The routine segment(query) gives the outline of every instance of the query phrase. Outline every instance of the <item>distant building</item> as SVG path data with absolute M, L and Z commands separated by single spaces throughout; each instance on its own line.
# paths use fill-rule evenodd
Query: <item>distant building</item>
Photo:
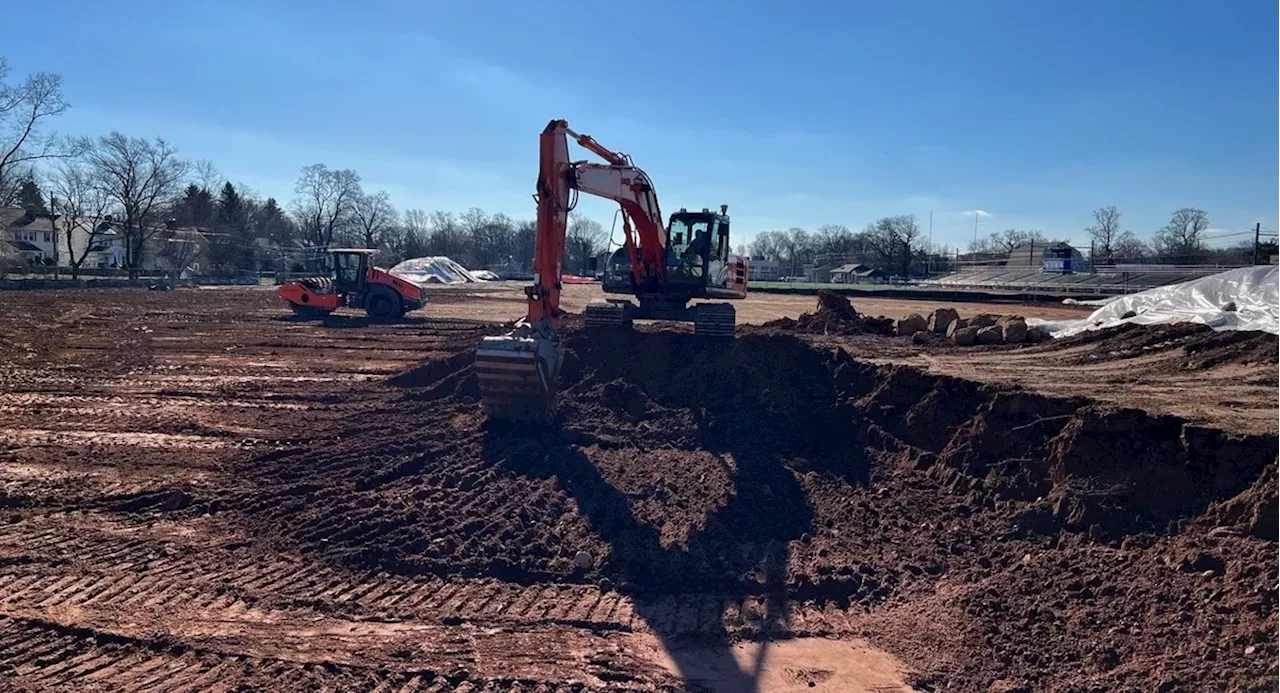
M 778 281 L 781 276 L 781 262 L 777 260 L 772 260 L 761 257 L 751 257 L 748 263 L 748 281 Z
M 1072 273 L 1086 268 L 1083 256 L 1079 251 L 1065 242 L 1057 241 L 1037 241 L 1018 245 L 1009 252 L 1004 264 L 1007 268 L 1020 268 L 1061 273 Z
M 888 274 L 885 270 L 858 263 L 854 264 L 844 264 L 832 270 L 830 282 L 835 283 L 860 284 L 865 283 L 882 283 L 888 278 Z
M 31 265 L 52 265 L 58 261 L 57 232 L 54 218 L 48 215 L 34 214 L 24 209 L 0 208 L 0 228 L 3 232 L 0 241 L 6 244 L 7 255 L 16 255 L 23 263 Z

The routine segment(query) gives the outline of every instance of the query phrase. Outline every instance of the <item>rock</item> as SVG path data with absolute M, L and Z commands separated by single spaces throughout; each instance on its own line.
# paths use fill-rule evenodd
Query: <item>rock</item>
M 1051 339 L 1051 335 L 1048 329 L 1042 326 L 1028 328 L 1026 339 L 1027 342 L 1036 343 L 1043 342 Z
M 929 319 L 927 329 L 931 332 L 937 334 L 947 334 L 948 328 L 950 324 L 959 318 L 958 313 L 955 309 L 949 308 L 939 308 L 934 311 Z
M 1137 316 L 1136 311 L 1130 310 L 1121 315 L 1121 319 L 1129 319 Z
M 981 344 L 993 345 L 994 344 L 999 344 L 1003 342 L 1002 328 L 993 325 L 979 329 L 976 335 L 976 341 Z
M 1020 319 L 1014 319 L 1004 323 L 1002 327 L 1002 339 L 1005 344 L 1018 344 L 1026 341 L 1028 330 L 1027 326 L 1024 320 Z
M 575 556 L 574 562 L 577 567 L 584 570 L 587 570 L 591 568 L 594 562 L 592 555 L 588 552 L 584 551 L 578 551 Z
M 997 316 L 990 314 L 980 314 L 968 320 L 968 326 L 981 328 L 995 325 L 998 320 Z
M 931 343 L 941 338 L 939 336 L 930 331 L 920 330 L 911 335 L 913 343 L 921 345 Z
M 1178 569 L 1183 572 L 1203 573 L 1210 572 L 1217 574 L 1221 574 L 1225 572 L 1226 565 L 1224 560 L 1211 554 L 1204 552 L 1199 552 L 1194 555 L 1189 555 L 1182 558 L 1178 565 Z
M 955 331 L 962 329 L 968 326 L 968 322 L 966 319 L 958 318 L 949 325 L 947 329 L 946 336 L 948 338 L 952 338 Z
M 927 329 L 927 322 L 924 317 L 918 314 L 911 314 L 898 320 L 896 328 L 896 334 L 900 336 L 908 336 L 912 335 L 916 332 Z
M 598 584 L 599 589 L 603 592 L 608 592 L 612 591 L 613 587 L 613 583 L 609 578 L 605 577 L 600 580 Z
M 1216 577 L 1218 573 L 1213 570 L 1206 570 L 1201 573 L 1201 577 L 1208 579 L 1208 578 L 1212 578 Z
M 951 336 L 951 339 L 954 344 L 960 346 L 970 346 L 976 343 L 979 328 L 970 326 L 954 331 Z
M 1225 312 L 1236 312 L 1238 309 L 1236 303 L 1232 301 L 1225 304 L 1220 309 Z
M 1244 650 L 1244 654 L 1249 657 L 1255 653 L 1257 648 L 1253 645 L 1249 645 Z

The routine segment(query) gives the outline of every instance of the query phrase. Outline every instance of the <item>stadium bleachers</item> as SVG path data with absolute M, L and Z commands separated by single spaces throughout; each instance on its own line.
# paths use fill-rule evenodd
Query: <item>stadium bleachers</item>
M 967 269 L 921 282 L 922 286 L 945 288 L 997 289 L 1015 291 L 1045 291 L 1057 293 L 1106 294 L 1132 293 L 1155 287 L 1178 283 L 1224 271 L 1226 267 L 1155 268 L 1149 271 L 1116 271 L 1113 267 L 1101 268 L 1099 272 L 1066 274 L 1037 271 L 1027 268 L 1006 268 L 997 266 Z

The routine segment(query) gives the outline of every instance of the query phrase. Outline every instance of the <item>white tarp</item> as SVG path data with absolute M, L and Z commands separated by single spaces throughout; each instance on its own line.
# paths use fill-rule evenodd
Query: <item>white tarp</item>
M 1235 269 L 1182 283 L 1159 287 L 1142 292 L 1109 299 L 1088 317 L 1080 320 L 1051 321 L 1029 320 L 1029 324 L 1046 326 L 1054 337 L 1063 337 L 1094 329 L 1101 329 L 1125 323 L 1154 324 L 1187 322 L 1204 324 L 1217 331 L 1234 330 L 1263 331 L 1280 335 L 1280 270 L 1273 266 L 1257 266 Z M 1236 310 L 1222 310 L 1233 303 Z M 1136 315 L 1128 318 L 1121 317 L 1131 312 Z
M 445 256 L 433 256 L 405 260 L 390 269 L 391 273 L 418 284 L 440 283 L 447 284 L 457 284 L 478 281 L 465 267 Z
M 499 275 L 489 270 L 472 270 L 468 272 L 476 281 L 491 281 L 500 279 Z

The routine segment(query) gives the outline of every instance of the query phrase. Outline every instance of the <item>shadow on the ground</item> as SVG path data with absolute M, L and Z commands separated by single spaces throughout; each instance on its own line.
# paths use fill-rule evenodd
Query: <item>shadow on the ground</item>
M 691 533 L 684 548 L 661 546 L 658 527 L 636 521 L 626 495 L 609 483 L 583 452 L 563 440 L 555 430 L 536 431 L 490 421 L 485 430 L 484 457 L 516 473 L 539 478 L 555 477 L 566 494 L 576 500 L 580 511 L 613 552 L 606 572 L 628 589 L 642 590 L 647 594 L 676 594 L 708 591 L 741 598 L 750 592 L 771 599 L 782 608 L 768 610 L 757 625 L 763 635 L 786 628 L 787 600 L 783 595 L 788 557 L 788 543 L 812 530 L 813 510 L 792 471 L 771 456 L 758 454 L 745 445 L 737 446 L 704 431 L 705 450 L 732 454 L 736 463 L 731 501 L 708 516 L 704 528 Z M 687 684 L 699 683 L 691 672 L 711 670 L 727 673 L 716 684 L 716 690 L 757 691 L 766 648 L 761 647 L 752 666 L 742 667 L 733 655 L 731 637 L 721 620 L 712 632 L 701 635 L 695 644 L 660 628 L 660 599 L 642 598 L 635 601 L 636 614 L 650 624 Z M 728 560 L 730 570 L 754 575 L 757 584 L 749 589 L 742 580 L 725 580 L 708 585 L 692 566 L 704 564 L 710 552 Z M 748 558 L 740 549 L 748 542 L 765 546 L 763 559 L 758 552 Z

